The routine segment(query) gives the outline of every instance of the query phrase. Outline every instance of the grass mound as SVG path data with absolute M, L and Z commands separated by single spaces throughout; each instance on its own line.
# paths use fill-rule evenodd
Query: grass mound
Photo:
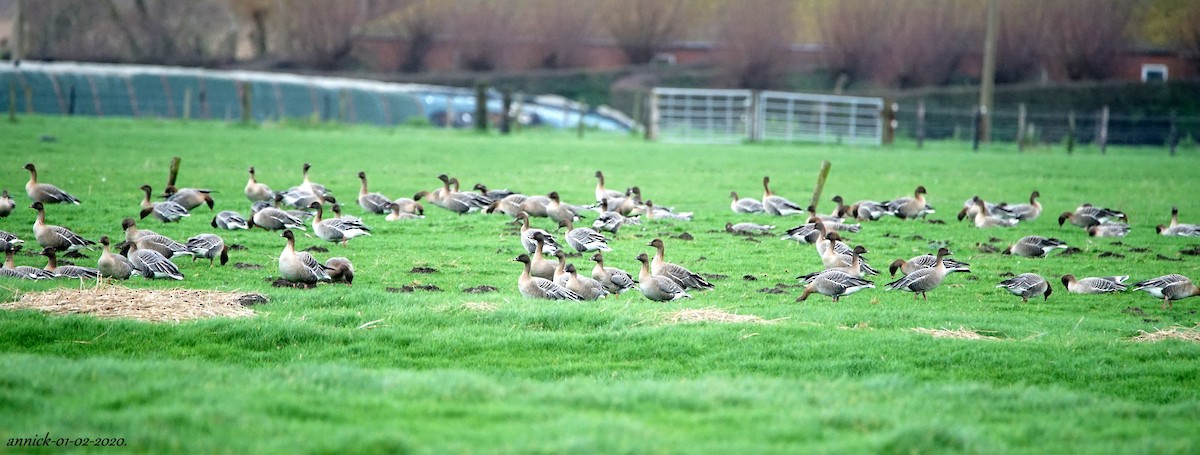
M 59 315 L 84 314 L 104 318 L 122 318 L 153 322 L 178 322 L 195 319 L 219 317 L 233 318 L 254 316 L 254 312 L 247 306 L 267 301 L 262 295 L 235 292 L 183 289 L 156 290 L 152 289 L 132 289 L 119 286 L 99 286 L 86 289 L 62 289 L 22 294 L 18 301 L 0 304 L 0 308 L 11 310 L 16 309 L 31 309 Z
M 1157 342 L 1167 340 L 1177 340 L 1195 342 L 1200 342 L 1200 325 L 1191 328 L 1176 326 L 1168 327 L 1167 329 L 1150 332 L 1139 330 L 1139 335 L 1131 338 L 1131 341 L 1138 342 Z

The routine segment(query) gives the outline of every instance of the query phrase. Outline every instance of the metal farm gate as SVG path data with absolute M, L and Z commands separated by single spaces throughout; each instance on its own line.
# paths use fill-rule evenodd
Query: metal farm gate
M 695 143 L 735 143 L 761 140 L 878 145 L 882 143 L 883 127 L 882 112 L 884 101 L 880 98 L 822 95 L 769 91 L 657 88 L 653 91 L 650 106 L 652 136 L 664 142 Z

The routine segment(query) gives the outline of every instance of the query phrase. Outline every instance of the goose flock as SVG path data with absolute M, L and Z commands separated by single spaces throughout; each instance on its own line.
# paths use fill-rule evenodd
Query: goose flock
M 358 172 L 359 190 L 356 202 L 367 216 L 382 216 L 386 222 L 424 219 L 424 202 L 460 215 L 479 213 L 508 215 L 519 228 L 519 241 L 526 252 L 511 260 L 522 264 L 516 289 L 527 298 L 579 301 L 595 300 L 635 289 L 652 302 L 693 298 L 692 293 L 715 288 L 703 275 L 666 260 L 666 243 L 659 237 L 646 244 L 654 254 L 638 253 L 639 268 L 634 274 L 606 264 L 604 253 L 614 254 L 605 232 L 615 235 L 621 227 L 659 220 L 690 221 L 694 214 L 643 200 L 640 187 L 629 187 L 623 192 L 607 188 L 604 173 L 596 171 L 595 202 L 575 204 L 564 202 L 556 190 L 542 195 L 526 195 L 479 184 L 464 193 L 457 178 L 442 173 L 439 187 L 397 200 L 369 190 L 366 172 Z M 7 254 L 0 276 L 34 280 L 60 278 L 124 280 L 134 276 L 180 280 L 186 278 L 174 261 L 183 258 L 208 259 L 211 267 L 228 263 L 229 245 L 215 232 L 202 233 L 181 242 L 139 227 L 135 218 L 123 219 L 124 241 L 114 245 L 107 235 L 92 240 L 47 221 L 47 205 L 83 203 L 68 192 L 38 180 L 38 170 L 32 162 L 24 167 L 31 175 L 25 189 L 37 214 L 32 234 L 47 262 L 44 268 L 14 265 L 13 254 L 26 243 L 15 233 L 0 231 L 0 248 Z M 806 216 L 805 222 L 788 229 L 782 239 L 812 245 L 824 268 L 796 277 L 803 285 L 800 302 L 816 292 L 836 300 L 877 286 L 868 277 L 881 274 L 868 262 L 866 245 L 848 245 L 842 235 L 860 232 L 864 224 L 889 216 L 907 220 L 924 218 L 935 211 L 927 200 L 928 190 L 920 185 L 909 195 L 885 201 L 863 200 L 849 204 L 839 195 L 831 200 L 838 205 L 830 215 L 818 214 L 813 205 L 803 206 L 771 191 L 769 177 L 762 177 L 762 200 L 743 198 L 731 191 L 731 212 L 779 217 Z M 243 193 L 251 205 L 247 215 L 229 209 L 217 213 L 208 225 L 217 230 L 279 230 L 283 246 L 278 258 L 278 275 L 288 282 L 312 285 L 322 282 L 353 282 L 355 268 L 348 257 L 330 257 L 323 263 L 307 252 L 296 250 L 296 230 L 345 247 L 352 239 L 371 236 L 371 229 L 362 218 L 342 214 L 343 208 L 328 188 L 310 179 L 311 163 L 303 164 L 301 183 L 279 192 L 258 181 L 252 166 Z M 1068 292 L 1086 294 L 1122 292 L 1131 287 L 1162 300 L 1164 309 L 1176 301 L 1200 294 L 1197 284 L 1177 273 L 1126 284 L 1129 276 L 1077 277 L 1068 273 L 1059 280 Z M 953 272 L 971 273 L 970 265 L 953 259 L 948 248 L 940 248 L 935 254 L 891 261 L 888 272 L 896 279 L 883 286 L 885 290 L 901 290 L 926 299 Z M 139 218 L 178 223 L 203 205 L 213 210 L 212 190 L 175 187 L 175 165 L 160 201 L 153 201 L 153 188 L 143 184 Z M 1008 228 L 1037 219 L 1043 210 L 1036 190 L 1025 204 L 993 204 L 976 195 L 964 202 L 957 219 L 970 221 L 978 228 Z M 1060 227 L 1070 223 L 1094 237 L 1124 237 L 1130 230 L 1127 216 L 1119 210 L 1084 204 L 1057 217 Z M 1045 277 L 1022 272 L 995 285 L 1025 301 L 1038 296 L 1048 299 L 1054 288 Z M 1069 247 L 1062 240 L 1029 234 L 1001 251 L 1005 254 L 1026 257 L 1044 257 Z M 93 249 L 97 242 L 103 248 L 95 268 L 57 263 L 58 255 Z M 1178 210 L 1173 207 L 1169 223 L 1156 226 L 1156 231 L 1163 236 L 1200 236 L 1200 225 L 1178 223 Z M 734 234 L 763 235 L 775 229 L 776 225 L 742 222 L 725 224 L 725 230 Z M 588 275 L 567 260 L 568 247 L 595 262 Z M 18 206 L 5 189 L 0 195 L 0 217 L 8 217 Z M 532 219 L 547 218 L 554 231 L 533 227 Z M 589 227 L 583 218 L 595 216 Z

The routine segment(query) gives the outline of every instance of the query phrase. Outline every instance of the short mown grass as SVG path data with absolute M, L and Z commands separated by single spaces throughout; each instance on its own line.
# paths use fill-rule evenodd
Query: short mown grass
M 1200 450 L 1193 428 L 1200 414 L 1200 346 L 1188 341 L 1133 342 L 1143 331 L 1196 326 L 1198 299 L 1179 301 L 1171 311 L 1143 293 L 1091 296 L 1067 294 L 1057 279 L 1063 275 L 1132 275 L 1132 281 L 1174 272 L 1200 279 L 1200 261 L 1187 254 L 1200 240 L 1155 236 L 1153 225 L 1165 223 L 1174 204 L 1185 222 L 1200 222 L 1200 157 L 1151 149 L 1078 150 L 1035 149 L 1022 154 L 1003 144 L 974 153 L 957 143 L 882 148 L 780 144 L 693 146 L 647 143 L 622 137 L 531 131 L 510 138 L 415 128 L 236 126 L 213 122 L 21 117 L 20 123 L 0 125 L 0 182 L 19 202 L 0 227 L 33 242 L 23 163 L 37 163 L 41 179 L 77 194 L 83 206 L 51 206 L 46 217 L 89 238 L 120 237 L 121 218 L 136 215 L 142 183 L 161 190 L 171 156 L 182 157 L 179 185 L 215 189 L 216 210 L 249 211 L 242 192 L 250 165 L 275 190 L 299 184 L 301 163 L 312 162 L 311 178 L 330 187 L 356 216 L 357 171 L 367 171 L 372 189 L 396 198 L 436 187 L 439 173 L 534 194 L 557 191 L 570 203 L 591 200 L 595 170 L 604 170 L 612 189 L 638 185 L 649 200 L 696 213 L 695 220 L 626 227 L 613 241 L 608 264 L 636 272 L 634 257 L 656 236 L 666 239 L 668 259 L 714 277 L 715 289 L 683 302 L 653 303 L 634 293 L 587 304 L 524 300 L 516 290 L 520 245 L 505 216 L 455 215 L 427 204 L 427 219 L 397 224 L 367 215 L 374 236 L 352 240 L 348 248 L 301 236 L 298 247 L 320 246 L 356 263 L 356 283 L 306 290 L 271 288 L 283 239 L 271 231 L 218 232 L 230 243 L 244 245 L 224 268 L 181 260 L 185 282 L 130 280 L 132 288 L 191 288 L 264 293 L 272 299 L 251 317 L 166 324 L 18 311 L 0 311 L 0 440 L 37 435 L 126 438 L 127 448 L 142 452 L 612 453 L 1013 452 L 1184 453 Z M 723 233 L 725 222 L 752 221 L 775 224 L 780 232 L 802 219 L 736 215 L 728 209 L 730 190 L 758 198 L 762 176 L 771 175 L 774 191 L 801 203 L 809 199 L 821 160 L 833 163 L 820 211 L 827 212 L 836 193 L 850 200 L 895 198 L 925 184 L 939 224 L 888 219 L 867 225 L 850 242 L 867 246 L 875 267 L 947 246 L 974 272 L 952 275 L 923 302 L 906 293 L 868 290 L 834 303 L 820 295 L 798 304 L 795 276 L 821 268 L 813 248 L 769 236 L 748 239 Z M 980 231 L 952 217 L 969 196 L 1020 203 L 1035 188 L 1043 194 L 1044 216 L 1014 229 Z M 1057 215 L 1084 202 L 1126 210 L 1135 228 L 1125 239 L 1091 239 L 1079 228 L 1057 226 Z M 979 245 L 1002 247 L 1029 233 L 1057 237 L 1082 251 L 1031 260 L 982 252 Z M 994 287 L 1005 275 L 1039 272 L 1056 286 L 1049 300 L 1021 301 Z M 670 315 L 688 308 L 762 317 L 770 323 L 673 323 Z M 212 231 L 203 208 L 177 225 L 144 221 L 141 226 L 178 239 Z M 80 282 L 0 282 L 2 300 Z M 985 334 L 989 339 L 937 338 L 918 328 Z M 388 292 L 406 285 L 434 285 L 442 291 Z M 45 259 L 21 252 L 17 264 L 42 266 Z M 482 294 L 462 292 L 482 284 L 500 289 Z M 587 259 L 570 259 L 590 271 Z

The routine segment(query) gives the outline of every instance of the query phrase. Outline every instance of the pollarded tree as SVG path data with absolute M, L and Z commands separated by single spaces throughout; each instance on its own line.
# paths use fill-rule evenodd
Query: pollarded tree
M 605 23 L 609 33 L 632 64 L 644 64 L 650 62 L 656 54 L 678 38 L 688 18 L 687 5 L 683 0 L 608 0 L 605 4 Z
M 350 54 L 353 48 L 352 33 L 364 16 L 360 10 L 360 3 L 341 0 L 280 0 L 278 16 L 281 30 L 278 42 L 285 55 L 292 61 L 305 66 L 323 70 L 334 69 L 341 65 Z
M 796 2 L 789 0 L 743 0 L 726 4 L 719 20 L 717 65 L 724 76 L 731 84 L 741 88 L 766 89 L 775 87 L 786 71 L 794 34 L 793 16 Z
M 1047 41 L 1049 24 L 1045 0 L 1008 0 L 998 3 L 998 27 L 996 54 L 996 68 L 995 79 L 997 83 L 1009 83 L 1027 80 L 1036 75 L 1046 58 L 1046 47 L 1042 44 Z
M 896 27 L 892 18 L 899 9 L 892 0 L 834 1 L 818 12 L 822 38 L 825 50 L 826 62 L 829 69 L 851 81 L 865 80 L 873 77 L 876 67 L 886 54 L 891 45 L 891 39 Z
M 1127 35 L 1136 2 L 1125 0 L 1077 0 L 1069 1 L 1050 2 L 1046 5 L 1050 22 L 1047 43 L 1048 57 L 1051 63 L 1061 67 L 1069 79 L 1074 80 L 1107 78 L 1115 72 L 1114 61 L 1127 44 Z
M 536 43 L 540 54 L 538 64 L 544 68 L 565 68 L 584 64 L 582 52 L 592 34 L 593 21 L 592 17 L 596 9 L 590 0 L 533 0 L 526 3 L 523 16 L 529 21 L 525 29 L 530 31 L 530 36 Z
M 507 56 L 507 43 L 511 42 L 515 30 L 513 18 L 513 4 L 486 0 L 473 0 L 462 3 L 448 18 L 448 28 L 451 35 L 451 39 L 458 50 L 459 64 L 463 69 L 474 71 L 490 71 L 501 67 Z
M 891 86 L 908 87 L 939 85 L 947 83 L 958 69 L 963 58 L 969 53 L 980 48 L 976 44 L 982 42 L 975 27 L 978 21 L 972 19 L 979 10 L 956 0 L 909 0 L 890 12 L 891 30 L 887 52 L 882 55 L 872 69 L 875 80 Z

